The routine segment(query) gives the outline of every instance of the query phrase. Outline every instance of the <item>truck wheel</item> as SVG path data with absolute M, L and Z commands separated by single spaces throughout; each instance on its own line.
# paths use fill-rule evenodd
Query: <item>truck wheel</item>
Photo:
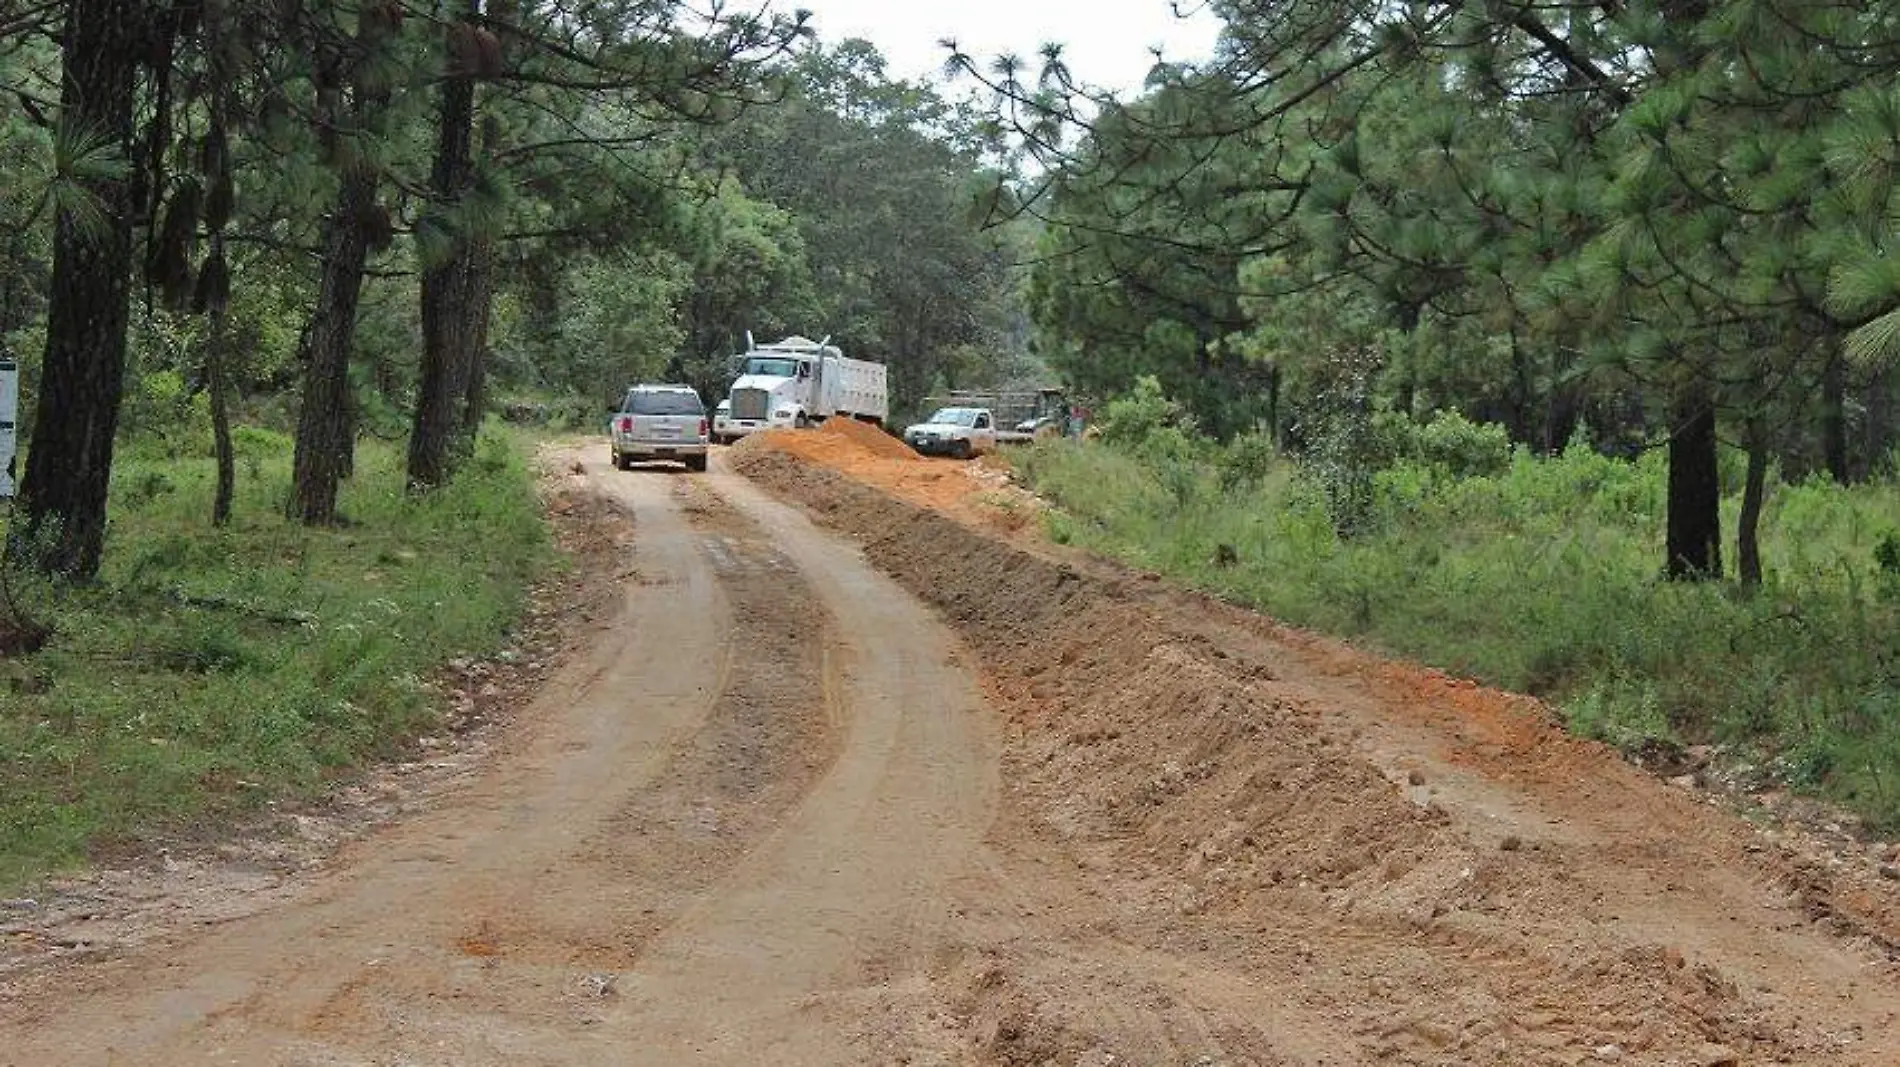
M 800 429 L 807 429 L 811 425 L 810 420 L 803 412 L 796 416 L 794 424 L 795 428 Z
M 971 458 L 972 454 L 972 446 L 970 442 L 966 440 L 958 440 L 953 447 L 953 453 L 954 457 L 960 460 L 967 460 Z
M 702 473 L 708 471 L 708 456 L 703 455 L 685 457 L 685 464 L 689 470 Z
M 629 471 L 632 467 L 632 462 L 631 457 L 623 454 L 615 453 L 613 457 L 614 464 L 620 471 Z

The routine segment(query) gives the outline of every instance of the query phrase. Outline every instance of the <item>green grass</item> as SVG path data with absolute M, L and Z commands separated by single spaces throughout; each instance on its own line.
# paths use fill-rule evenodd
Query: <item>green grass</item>
M 1630 464 L 1577 449 L 1547 460 L 1517 453 L 1492 476 L 1455 478 L 1443 467 L 1403 461 L 1376 474 L 1371 528 L 1348 541 L 1335 537 L 1322 493 L 1291 466 L 1163 434 L 1130 448 L 1056 442 L 1026 451 L 1019 463 L 1036 488 L 1060 507 L 1046 517 L 1050 535 L 1166 574 L 1300 625 L 1345 636 L 1500 686 L 1536 693 L 1557 703 L 1577 731 L 1629 747 L 1651 740 L 1722 743 L 1793 787 L 1831 795 L 1885 828 L 1900 827 L 1900 575 L 1881 565 L 1881 542 L 1900 530 L 1900 495 L 1893 483 L 1847 488 L 1817 482 L 1773 487 L 1762 522 L 1765 586 L 1752 597 L 1725 583 L 1679 584 L 1660 580 L 1665 474 L 1660 454 Z M 1232 545 L 1239 564 L 1217 566 L 1216 545 Z M 1736 499 L 1724 502 L 1732 553 Z
M 271 798 L 312 794 L 364 762 L 393 753 L 435 720 L 437 708 L 423 678 L 446 659 L 496 648 L 521 613 L 526 586 L 554 558 L 521 447 L 490 435 L 452 486 L 419 499 L 404 493 L 399 447 L 366 440 L 341 497 L 347 527 L 312 531 L 287 522 L 279 514 L 288 482 L 290 443 L 278 434 L 246 428 L 238 433 L 238 491 L 233 525 L 218 531 L 208 521 L 215 475 L 209 460 L 172 455 L 159 441 L 122 446 L 115 464 L 105 565 L 96 586 L 63 590 L 29 583 L 16 591 L 57 630 L 41 653 L 0 661 L 0 886 L 16 886 L 47 872 L 80 864 L 96 850 L 194 830 Z

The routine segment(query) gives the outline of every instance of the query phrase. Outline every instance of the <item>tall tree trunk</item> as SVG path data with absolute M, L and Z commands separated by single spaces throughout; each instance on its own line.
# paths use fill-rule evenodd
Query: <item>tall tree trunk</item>
M 1758 419 L 1750 422 L 1747 441 L 1748 455 L 1744 491 L 1738 518 L 1738 562 L 1740 582 L 1744 588 L 1751 590 L 1758 588 L 1763 580 L 1758 537 L 1759 522 L 1764 500 L 1769 454 L 1766 433 Z
M 30 562 L 42 570 L 84 579 L 97 574 L 103 547 L 113 446 L 123 389 L 132 263 L 133 183 L 128 175 L 95 175 L 63 176 L 100 208 L 98 221 L 89 222 L 68 209 L 58 212 L 39 402 L 21 487 L 24 545 Z M 130 159 L 136 70 L 141 48 L 142 5 L 131 0 L 72 0 L 68 7 L 62 50 L 61 124 L 72 135 L 98 139 L 121 159 Z
M 1889 368 L 1882 368 L 1873 374 L 1869 382 L 1866 402 L 1867 410 L 1865 448 L 1867 473 L 1871 476 L 1900 474 L 1888 467 L 1895 443 L 1893 435 L 1895 398 L 1893 387 L 1893 371 Z
M 206 74 L 212 86 L 209 96 L 209 126 L 201 151 L 202 175 L 210 191 L 204 224 L 209 231 L 209 252 L 199 274 L 194 309 L 209 316 L 205 371 L 210 400 L 217 480 L 212 512 L 213 526 L 222 527 L 230 522 L 235 486 L 235 462 L 230 423 L 230 345 L 228 319 L 230 267 L 225 252 L 225 229 L 235 200 L 228 134 L 234 87 L 222 8 L 205 14 L 201 33 L 209 59 Z
M 1583 399 L 1574 383 L 1568 381 L 1555 365 L 1554 356 L 1545 406 L 1542 449 L 1547 454 L 1558 455 L 1568 446 L 1580 423 Z
M 1714 406 L 1706 384 L 1693 383 L 1679 386 L 1672 406 L 1672 433 L 1668 448 L 1666 574 L 1673 580 L 1700 580 L 1720 577 L 1720 487 Z
M 473 150 L 476 72 L 461 49 L 479 20 L 480 0 L 462 0 L 461 21 L 448 28 L 448 75 L 442 83 L 431 191 L 435 201 L 423 225 L 436 239 L 437 248 L 424 247 L 420 299 L 424 342 L 418 395 L 408 452 L 407 475 L 412 488 L 439 486 L 450 476 L 454 450 L 465 435 L 464 421 L 478 344 L 485 342 L 489 289 L 486 242 L 475 237 L 462 207 L 474 184 Z
M 217 479 L 212 518 L 213 524 L 221 527 L 228 524 L 231 514 L 235 483 L 234 454 L 229 415 L 228 354 L 228 338 L 225 307 L 211 308 L 206 366 L 213 431 Z
M 343 413 L 344 427 L 338 442 L 340 452 L 337 464 L 337 472 L 340 480 L 347 480 L 353 477 L 355 451 L 358 435 L 358 425 L 359 411 L 355 401 L 354 390 L 345 388 L 346 402 Z
M 338 92 L 330 94 L 319 117 L 319 131 L 341 161 L 336 206 L 326 225 L 325 248 L 318 293 L 303 339 L 305 383 L 297 435 L 289 516 L 310 526 L 336 522 L 339 481 L 353 473 L 356 421 L 349 369 L 365 271 L 370 251 L 386 247 L 390 230 L 388 215 L 377 203 L 380 170 L 366 152 L 365 131 L 376 128 L 393 92 L 389 84 L 366 63 L 356 70 L 347 111 Z M 392 26 L 372 7 L 359 14 L 353 48 L 371 53 L 387 44 Z
M 232 499 L 237 489 L 237 459 L 232 448 L 232 400 L 230 396 L 230 336 L 225 310 L 229 308 L 227 283 L 221 280 L 230 278 L 230 269 L 224 260 L 224 234 L 212 234 L 211 253 L 199 278 L 205 312 L 211 319 L 211 329 L 205 338 L 205 382 L 211 390 L 211 448 L 218 462 L 218 493 L 211 501 L 211 525 L 224 527 L 232 519 Z M 210 285 L 217 278 L 219 285 Z
M 1269 363 L 1267 377 L 1268 402 L 1267 406 L 1269 438 L 1277 448 L 1284 448 L 1285 442 L 1282 436 L 1281 401 L 1282 373 L 1277 361 Z
M 467 234 L 470 250 L 470 263 L 465 278 L 465 334 L 467 369 L 460 422 L 459 451 L 463 457 L 471 456 L 482 423 L 486 399 L 488 343 L 494 292 L 494 278 L 497 265 L 497 252 L 492 236 L 482 233 Z M 482 159 L 493 159 L 502 147 L 498 142 L 500 123 L 491 121 L 483 125 L 479 151 Z
M 464 277 L 463 330 L 466 363 L 454 453 L 464 458 L 473 454 L 475 439 L 480 428 L 485 401 L 487 344 L 493 296 L 494 249 L 489 240 L 483 238 L 470 240 L 470 261 Z
M 1831 477 L 1838 483 L 1845 484 L 1850 480 L 1845 413 L 1845 366 L 1843 357 L 1838 351 L 1829 356 L 1823 372 L 1821 433 L 1824 464 Z
M 293 485 L 288 510 L 291 517 L 311 526 L 335 522 L 338 485 L 349 462 L 353 435 L 348 367 L 369 242 L 363 221 L 374 205 L 378 181 L 375 169 L 359 161 L 343 174 L 334 211 L 327 223 L 326 246 L 316 303 L 305 336 L 306 375 L 293 464 Z

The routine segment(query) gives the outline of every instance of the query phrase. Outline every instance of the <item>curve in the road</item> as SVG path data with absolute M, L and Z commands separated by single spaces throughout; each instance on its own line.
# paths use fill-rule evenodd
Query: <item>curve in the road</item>
M 590 463 L 589 477 L 634 512 L 636 574 L 613 624 L 589 654 L 566 666 L 524 716 L 518 749 L 446 806 L 352 847 L 300 899 L 196 937 L 188 930 L 123 960 L 54 977 L 0 1016 L 0 1064 L 290 1064 L 872 1063 L 854 1004 L 867 994 L 884 1000 L 927 962 L 939 941 L 948 886 L 984 833 L 996 801 L 997 745 L 974 679 L 955 662 L 953 638 L 927 611 L 845 546 L 738 481 L 621 473 Z

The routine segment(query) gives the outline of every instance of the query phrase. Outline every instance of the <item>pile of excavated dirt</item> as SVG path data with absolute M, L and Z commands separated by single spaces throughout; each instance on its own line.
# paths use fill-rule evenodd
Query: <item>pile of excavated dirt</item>
M 849 420 L 831 419 L 815 430 L 773 430 L 747 436 L 730 450 L 734 467 L 742 471 L 775 455 L 795 457 L 917 504 L 987 528 L 1011 532 L 1027 528 L 1043 508 L 1038 498 L 1012 484 L 1006 459 L 991 453 L 970 461 L 921 456 L 897 439 L 875 427 Z
M 916 461 L 922 458 L 900 440 L 878 427 L 851 419 L 833 418 L 824 422 L 818 429 L 821 434 L 839 437 L 855 442 L 867 451 L 884 458 L 908 461 Z
M 776 429 L 755 433 L 742 438 L 734 447 L 736 453 L 765 448 L 787 452 L 829 465 L 872 459 L 909 463 L 921 463 L 926 461 L 901 441 L 875 426 L 844 418 L 828 419 L 813 430 Z
M 957 520 L 777 449 L 739 456 L 740 471 L 861 542 L 871 560 L 945 615 L 977 655 L 1006 714 L 1005 808 L 990 839 L 1000 869 L 967 906 L 976 948 L 936 974 L 985 1063 L 1126 1063 L 1691 1064 L 1900 1062 L 1900 991 L 1893 947 L 1900 942 L 1900 892 L 1876 876 L 1826 864 L 1624 764 L 1610 749 L 1567 736 L 1537 702 L 1377 658 L 1099 562 L 1022 549 Z

